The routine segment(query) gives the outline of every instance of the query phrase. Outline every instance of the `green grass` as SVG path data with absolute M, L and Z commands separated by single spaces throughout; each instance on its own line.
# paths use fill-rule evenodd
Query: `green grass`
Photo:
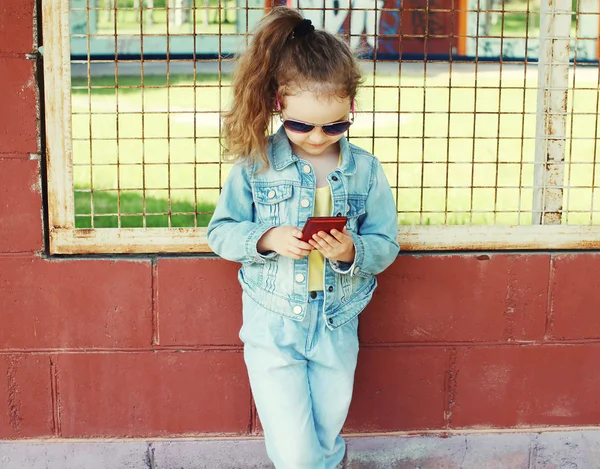
M 512 0 L 506 2 L 504 8 L 504 20 L 502 16 L 501 6 L 498 4 L 494 13 L 497 14 L 497 23 L 490 28 L 490 35 L 494 37 L 506 36 L 511 38 L 520 37 L 538 38 L 540 29 L 540 2 L 533 0 Z M 576 15 L 573 13 L 572 18 L 571 36 L 576 38 Z M 572 6 L 573 12 L 577 11 L 577 0 L 572 0 Z M 481 15 L 480 22 L 484 20 L 485 15 Z M 484 8 L 484 2 L 482 2 L 482 8 Z
M 194 205 L 186 201 L 178 200 L 172 201 L 170 208 L 168 200 L 154 197 L 144 197 L 139 193 L 122 193 L 96 192 L 92 193 L 84 189 L 76 188 L 75 196 L 76 228 L 110 228 L 119 227 L 119 217 L 121 221 L 120 227 L 126 228 L 143 227 L 143 214 L 146 213 L 146 227 L 150 228 L 165 227 L 182 227 L 207 226 L 211 216 L 210 212 L 214 211 L 214 204 L 199 204 L 196 211 Z M 158 215 L 169 211 L 178 213 L 169 215 Z M 194 216 L 195 212 L 198 220 L 194 226 Z M 94 210 L 94 215 L 90 214 L 92 206 Z
M 400 222 L 406 224 L 530 224 L 535 143 L 536 79 L 529 74 L 525 84 L 521 73 L 504 71 L 499 93 L 500 78 L 492 73 L 480 73 L 476 79 L 471 73 L 454 73 L 451 84 L 447 74 L 428 75 L 425 88 L 422 75 L 381 75 L 369 77 L 358 98 L 359 113 L 350 133 L 350 140 L 375 154 L 382 162 L 397 199 Z M 165 77 L 144 77 L 144 85 L 158 87 L 140 89 L 141 77 L 119 76 L 119 90 L 110 89 L 74 90 L 72 95 L 74 181 L 78 189 L 93 189 L 94 227 L 117 226 L 117 213 L 122 213 L 121 226 L 142 226 L 142 216 L 129 214 L 142 212 L 142 193 L 146 196 L 146 226 L 167 226 L 168 213 L 183 212 L 193 215 L 171 215 L 171 226 L 193 226 L 194 202 L 199 204 L 199 211 L 211 212 L 218 197 L 218 188 L 228 175 L 229 165 L 220 163 L 219 126 L 218 110 L 229 107 L 229 76 L 222 77 L 220 90 L 218 77 L 198 75 L 195 88 L 190 76 L 172 76 L 168 88 Z M 572 105 L 575 113 L 568 123 L 567 135 L 574 138 L 568 142 L 565 180 L 571 184 L 565 192 L 564 208 L 570 210 L 568 223 L 590 223 L 589 211 L 600 206 L 600 199 L 590 189 L 600 178 L 600 169 L 595 161 L 597 78 L 578 76 L 577 91 L 569 93 L 569 111 Z M 76 209 L 78 226 L 91 226 L 91 196 L 77 192 Z M 92 77 L 92 86 L 115 86 L 115 77 Z M 74 86 L 87 86 L 87 79 L 73 78 Z M 209 217 L 199 217 L 197 226 L 205 226 Z M 117 212 L 117 193 L 121 199 L 121 211 Z M 402 111 L 398 124 L 397 109 Z
M 236 22 L 237 10 L 233 1 L 223 1 L 221 6 L 222 10 L 219 18 L 219 1 L 211 0 L 209 4 L 208 19 L 208 24 L 204 23 L 205 8 L 200 6 L 200 2 L 195 10 L 195 28 L 191 20 L 180 26 L 167 25 L 167 11 L 162 4 L 156 3 L 152 17 L 154 22 L 150 23 L 150 14 L 148 10 L 144 11 L 144 18 L 143 31 L 144 35 L 148 35 L 187 34 L 193 33 L 202 34 L 234 34 L 236 30 Z M 138 10 L 132 9 L 133 3 L 119 5 L 117 12 L 116 25 L 114 17 L 107 18 L 104 11 L 98 11 L 98 34 L 115 35 L 115 28 L 118 35 L 139 35 L 141 30 Z M 185 12 L 194 19 L 194 9 L 189 9 Z M 170 10 L 169 15 L 175 15 L 175 10 Z M 218 23 L 221 18 L 221 24 Z

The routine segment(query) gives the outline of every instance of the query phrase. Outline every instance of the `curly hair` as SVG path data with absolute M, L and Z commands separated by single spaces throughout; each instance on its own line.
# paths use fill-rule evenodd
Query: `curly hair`
M 233 107 L 223 115 L 225 158 L 230 160 L 245 159 L 263 162 L 268 168 L 267 145 L 269 128 L 272 116 L 276 111 L 276 99 L 282 100 L 298 89 L 315 92 L 321 95 L 354 99 L 361 80 L 360 68 L 347 43 L 335 35 L 323 30 L 316 30 L 296 36 L 294 30 L 304 19 L 296 10 L 285 7 L 276 7 L 259 22 L 250 46 L 240 57 L 233 81 Z

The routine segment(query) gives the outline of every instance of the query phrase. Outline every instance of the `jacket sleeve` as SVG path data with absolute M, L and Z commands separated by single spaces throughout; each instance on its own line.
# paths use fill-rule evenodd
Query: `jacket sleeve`
M 358 223 L 358 233 L 351 232 L 355 246 L 355 258 L 352 264 L 341 262 L 332 262 L 332 268 L 338 273 L 364 277 L 379 274 L 393 263 L 398 254 L 400 248 L 397 242 L 398 228 L 398 221 L 395 200 L 381 164 L 377 159 L 373 159 L 373 164 L 370 187 L 366 201 L 365 214 L 360 217 Z
M 276 257 L 277 253 L 270 253 L 264 256 L 257 251 L 257 243 L 264 233 L 273 227 L 273 225 L 255 222 L 254 218 L 253 199 L 248 173 L 250 168 L 242 163 L 236 163 L 233 167 L 224 185 L 215 210 L 208 227 L 207 236 L 209 245 L 214 252 L 225 259 L 246 264 L 257 263 L 264 263 L 266 258 Z

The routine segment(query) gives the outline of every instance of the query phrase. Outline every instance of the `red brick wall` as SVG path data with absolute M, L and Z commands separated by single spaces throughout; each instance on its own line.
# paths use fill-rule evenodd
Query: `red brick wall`
M 236 281 L 236 265 L 214 258 L 109 257 L 103 258 L 50 258 L 44 254 L 44 246 L 35 62 L 25 56 L 34 49 L 34 0 L 5 0 L 0 8 L 0 438 L 123 436 L 171 436 L 208 433 L 246 434 L 258 430 L 237 334 L 241 321 L 239 288 Z M 356 432 L 464 428 L 599 424 L 600 358 L 600 257 L 594 253 L 403 255 L 380 279 L 380 290 L 360 321 L 361 345 L 354 400 L 346 430 Z

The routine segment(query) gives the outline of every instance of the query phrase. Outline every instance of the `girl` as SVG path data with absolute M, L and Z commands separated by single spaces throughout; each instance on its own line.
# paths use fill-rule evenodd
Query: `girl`
M 208 230 L 208 243 L 217 255 L 243 264 L 238 276 L 243 290 L 243 325 L 240 332 L 253 395 L 264 431 L 268 455 L 278 469 L 334 469 L 344 458 L 345 444 L 340 434 L 350 404 L 358 350 L 358 315 L 369 302 L 376 286 L 375 276 L 391 264 L 398 254 L 397 233 L 398 224 L 394 198 L 379 161 L 367 152 L 349 143 L 343 136 L 354 120 L 354 100 L 360 79 L 360 69 L 347 44 L 328 32 L 317 30 L 294 10 L 279 6 L 260 21 L 250 47 L 241 56 L 233 84 L 233 109 L 224 115 L 225 147 L 236 162 L 225 184 Z M 308 242 L 301 241 L 301 226 L 312 216 L 347 216 L 347 226 L 341 231 L 319 232 Z M 267 133 L 275 111 L 284 123 L 274 136 Z

